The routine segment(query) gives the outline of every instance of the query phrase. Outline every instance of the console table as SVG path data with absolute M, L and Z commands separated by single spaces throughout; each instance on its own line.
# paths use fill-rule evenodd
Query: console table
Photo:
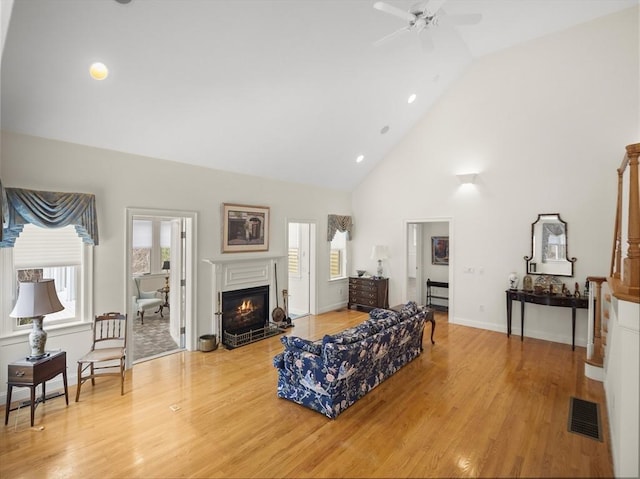
M 549 306 L 564 307 L 572 308 L 572 350 L 575 350 L 575 336 L 576 314 L 576 309 L 588 309 L 588 298 L 584 297 L 565 296 L 544 294 L 538 294 L 521 290 L 506 290 L 507 326 L 507 332 L 508 338 L 511 334 L 512 316 L 512 301 L 521 301 L 521 341 L 523 341 L 525 307 L 525 303 L 529 303 Z
M 63 377 L 64 391 L 67 406 L 68 404 L 67 375 L 66 372 L 66 352 L 62 351 L 49 352 L 47 357 L 35 360 L 22 359 L 9 364 L 8 369 L 7 391 L 5 413 L 5 425 L 8 424 L 12 391 L 12 387 L 29 387 L 31 391 L 30 398 L 31 427 L 34 423 L 34 415 L 37 404 L 46 400 L 45 383 L 61 373 Z M 35 396 L 35 388 L 42 383 L 42 397 L 37 400 Z

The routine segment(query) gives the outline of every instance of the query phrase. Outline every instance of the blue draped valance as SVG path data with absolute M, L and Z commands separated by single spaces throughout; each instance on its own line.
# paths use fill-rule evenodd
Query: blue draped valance
M 25 224 L 33 224 L 40 227 L 49 228 L 58 228 L 74 224 L 77 233 L 85 243 L 92 245 L 98 245 L 98 231 L 95 198 L 94 194 L 49 192 L 14 188 L 3 188 L 0 183 L 0 207 L 2 223 L 2 232 L 0 236 L 0 247 L 13 247 Z

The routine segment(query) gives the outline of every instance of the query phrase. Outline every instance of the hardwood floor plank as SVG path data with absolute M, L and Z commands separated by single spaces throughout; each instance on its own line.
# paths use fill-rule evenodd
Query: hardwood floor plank
M 83 388 L 80 402 L 66 406 L 61 398 L 37 406 L 35 428 L 30 428 L 28 407 L 12 413 L 0 436 L 0 477 L 367 477 L 609 477 L 613 476 L 603 386 L 584 377 L 584 349 L 528 338 L 522 344 L 519 337 L 507 338 L 505 334 L 449 324 L 444 313 L 438 313 L 434 346 L 425 334 L 424 352 L 334 420 L 276 396 L 277 372 L 270 361 L 283 349 L 278 336 L 233 350 L 219 349 L 210 353 L 183 352 L 136 365 L 127 375 L 124 396 L 120 396 L 117 378 L 105 378 Z M 317 340 L 362 321 L 368 315 L 355 311 L 342 311 L 298 319 L 286 333 Z M 572 395 L 599 403 L 606 437 L 602 443 L 567 431 L 569 399 Z

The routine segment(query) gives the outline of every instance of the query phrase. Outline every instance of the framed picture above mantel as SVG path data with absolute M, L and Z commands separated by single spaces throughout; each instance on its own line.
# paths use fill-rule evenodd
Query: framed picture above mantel
M 222 216 L 223 226 L 222 253 L 268 251 L 269 247 L 269 220 L 270 208 L 263 206 L 255 206 L 224 203 Z

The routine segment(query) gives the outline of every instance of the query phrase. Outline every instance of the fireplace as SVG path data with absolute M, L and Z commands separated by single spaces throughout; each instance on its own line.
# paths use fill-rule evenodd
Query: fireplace
M 280 261 L 286 266 L 286 256 L 274 256 L 240 259 L 234 256 L 217 259 L 206 259 L 213 267 L 213 285 L 212 306 L 214 314 L 213 330 L 227 348 L 231 349 L 283 333 L 285 331 L 271 322 L 271 311 L 277 303 L 273 294 L 276 290 L 276 263 Z
M 235 290 L 222 293 L 222 320 L 223 342 L 229 346 L 234 346 L 225 342 L 225 337 L 232 335 L 240 335 L 247 332 L 259 330 L 265 328 L 268 324 L 269 286 L 260 286 L 256 287 Z

